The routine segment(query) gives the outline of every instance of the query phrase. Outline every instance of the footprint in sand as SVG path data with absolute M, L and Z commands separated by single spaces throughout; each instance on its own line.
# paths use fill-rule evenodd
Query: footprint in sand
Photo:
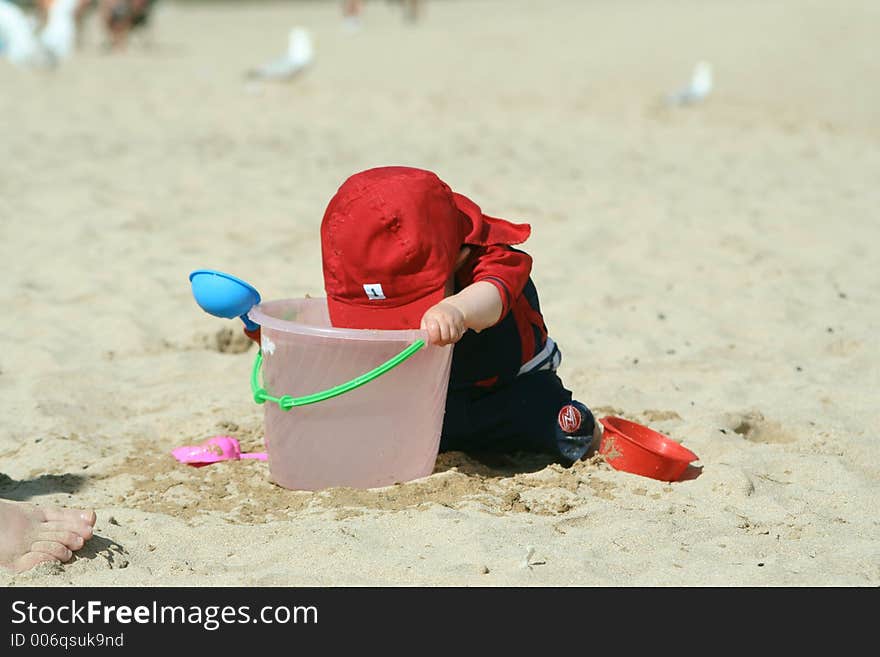
M 713 466 L 713 477 L 717 480 L 712 486 L 713 493 L 729 495 L 740 498 L 744 498 L 749 497 L 755 493 L 755 485 L 751 477 L 741 468 L 720 463 Z
M 644 417 L 647 422 L 660 422 L 672 420 L 682 420 L 681 416 L 676 411 L 668 411 L 648 409 L 643 411 L 641 415 Z
M 787 443 L 796 441 L 797 437 L 782 427 L 781 423 L 767 419 L 758 409 L 744 412 L 728 414 L 726 423 L 733 432 L 752 442 L 770 444 Z
M 254 343 L 240 330 L 236 330 L 230 327 L 225 327 L 212 334 L 200 334 L 196 336 L 195 341 L 200 347 L 222 353 L 238 354 L 248 351 Z

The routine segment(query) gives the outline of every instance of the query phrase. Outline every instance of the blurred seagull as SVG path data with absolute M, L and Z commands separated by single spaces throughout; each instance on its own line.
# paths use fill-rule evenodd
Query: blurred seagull
M 56 61 L 52 54 L 44 48 L 37 38 L 32 25 L 23 11 L 17 6 L 6 0 L 0 0 L 0 56 L 8 59 L 14 64 L 22 66 L 30 66 L 51 67 L 55 65 Z
M 670 104 L 681 105 L 698 102 L 703 100 L 711 93 L 713 86 L 712 68 L 707 62 L 701 61 L 695 67 L 689 85 L 683 89 L 673 94 L 668 97 Z
M 288 49 L 286 54 L 247 72 L 247 77 L 253 79 L 269 79 L 286 80 L 294 77 L 310 65 L 314 57 L 313 45 L 308 31 L 300 27 L 295 27 L 289 32 Z

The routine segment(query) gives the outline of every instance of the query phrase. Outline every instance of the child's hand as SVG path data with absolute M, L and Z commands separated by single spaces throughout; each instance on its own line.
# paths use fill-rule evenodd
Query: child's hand
M 426 311 L 422 318 L 420 328 L 427 331 L 430 343 L 439 346 L 455 343 L 462 337 L 467 329 L 463 312 L 454 305 L 446 301 L 442 301 Z
M 422 318 L 420 328 L 428 332 L 430 343 L 441 346 L 457 342 L 469 328 L 477 332 L 494 325 L 498 322 L 503 308 L 500 293 L 495 285 L 486 281 L 478 281 L 468 286 L 456 294 L 446 298 L 427 310 Z

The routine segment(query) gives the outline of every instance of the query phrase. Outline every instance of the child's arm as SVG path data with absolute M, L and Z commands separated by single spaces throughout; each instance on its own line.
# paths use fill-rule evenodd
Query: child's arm
M 493 325 L 500 319 L 503 308 L 501 294 L 495 285 L 486 281 L 478 281 L 466 287 L 458 293 L 446 298 L 426 311 L 421 320 L 421 329 L 428 331 L 430 343 L 437 345 L 445 345 L 457 342 L 469 328 L 478 332 Z
M 432 344 L 443 345 L 457 342 L 469 328 L 478 332 L 492 326 L 503 319 L 513 302 L 521 293 L 529 277 L 532 261 L 528 254 L 507 246 L 495 245 L 487 247 L 467 247 L 466 258 L 457 265 L 456 279 L 462 288 L 460 292 L 445 299 L 426 311 L 422 319 L 421 328 L 427 331 Z

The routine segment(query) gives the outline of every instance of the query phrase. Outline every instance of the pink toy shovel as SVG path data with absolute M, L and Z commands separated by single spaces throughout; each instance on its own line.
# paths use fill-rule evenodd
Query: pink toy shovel
M 242 453 L 239 442 L 231 436 L 214 436 L 198 445 L 184 446 L 173 449 L 171 453 L 179 462 L 199 467 L 222 461 L 231 460 L 250 459 L 267 460 L 267 453 Z

